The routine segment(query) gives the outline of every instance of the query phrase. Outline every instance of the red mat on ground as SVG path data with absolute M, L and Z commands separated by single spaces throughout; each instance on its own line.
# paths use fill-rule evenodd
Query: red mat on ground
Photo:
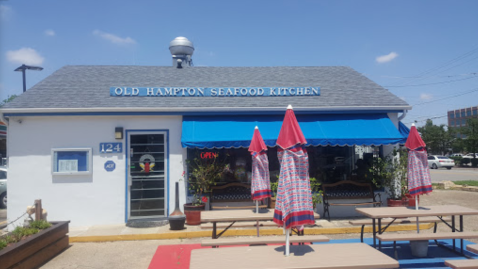
M 148 268 L 151 269 L 189 269 L 191 253 L 191 251 L 195 249 L 206 248 L 212 248 L 210 247 L 203 247 L 199 244 L 181 244 L 179 245 L 163 245 L 158 247 L 154 255 Z M 242 246 L 221 246 L 221 248 L 226 247 L 244 247 Z M 282 245 L 280 244 L 273 244 L 276 245 Z

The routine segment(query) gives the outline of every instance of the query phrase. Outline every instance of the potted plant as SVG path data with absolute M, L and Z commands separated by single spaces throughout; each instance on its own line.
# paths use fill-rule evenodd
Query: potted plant
M 270 205 L 269 207 L 273 209 L 275 208 L 276 199 L 277 195 L 278 182 L 278 178 L 275 182 L 270 182 L 271 192 Z
M 312 200 L 314 211 L 315 211 L 317 204 L 321 204 L 322 202 L 322 191 L 323 193 L 321 186 L 322 183 L 317 179 L 315 177 L 311 177 L 310 180 L 310 185 L 312 193 Z
M 211 158 L 195 158 L 191 160 L 187 160 L 189 180 L 189 189 L 193 195 L 192 202 L 184 205 L 184 210 L 186 217 L 186 221 L 188 225 L 199 225 L 201 221 L 201 211 L 205 210 L 205 205 L 208 201 L 208 195 L 211 191 L 211 186 L 214 186 L 221 179 L 224 171 L 228 169 L 226 165 L 218 160 L 218 155 L 215 155 Z
M 408 206 L 408 199 L 405 195 L 408 193 L 407 170 L 408 161 L 407 159 L 406 150 L 395 150 L 391 154 L 383 158 L 379 157 L 374 158 L 370 170 L 372 177 L 372 182 L 379 188 L 384 187 L 385 191 L 389 197 L 387 201 L 388 206 Z

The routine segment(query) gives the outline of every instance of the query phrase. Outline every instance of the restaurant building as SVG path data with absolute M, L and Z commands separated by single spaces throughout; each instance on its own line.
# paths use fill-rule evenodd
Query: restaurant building
M 356 163 L 359 158 L 368 163 L 374 155 L 386 155 L 397 145 L 406 141 L 407 129 L 400 121 L 411 107 L 407 103 L 353 69 L 345 66 L 277 67 L 200 67 L 192 65 L 193 44 L 180 36 L 171 42 L 172 66 L 64 66 L 0 109 L 1 118 L 8 126 L 9 189 L 8 220 L 15 219 L 36 199 L 41 199 L 50 220 L 71 220 L 71 226 L 115 224 L 139 220 L 164 219 L 174 210 L 175 197 L 174 186 L 177 181 L 180 186 L 179 198 L 181 206 L 192 198 L 187 186 L 186 160 L 203 156 L 227 156 L 229 174 L 224 176 L 219 185 L 229 182 L 250 183 L 251 157 L 247 150 L 256 125 L 269 149 L 271 180 L 276 180 L 280 170 L 275 144 L 287 106 L 292 105 L 307 142 L 311 176 L 328 183 L 346 179 L 364 181 L 371 180 L 357 171 Z

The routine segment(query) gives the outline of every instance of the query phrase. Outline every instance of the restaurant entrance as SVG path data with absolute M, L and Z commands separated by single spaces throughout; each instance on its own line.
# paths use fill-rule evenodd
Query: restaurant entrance
M 130 142 L 128 155 L 129 173 L 128 183 L 129 187 L 129 219 L 139 219 L 161 217 L 165 217 L 167 213 L 166 206 L 165 193 L 167 169 L 167 152 L 166 133 L 135 133 L 128 136 Z

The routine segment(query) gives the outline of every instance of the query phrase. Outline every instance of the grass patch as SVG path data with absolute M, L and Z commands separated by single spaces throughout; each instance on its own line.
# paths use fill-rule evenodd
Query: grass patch
M 0 238 L 0 250 L 1 250 L 9 245 L 8 244 L 14 243 L 18 242 L 27 237 L 37 233 L 42 230 L 50 227 L 52 225 L 44 220 L 40 220 L 38 221 L 33 221 L 30 223 L 30 227 L 17 227 L 9 234 L 5 236 Z
M 457 185 L 461 185 L 474 186 L 478 187 L 478 181 L 474 180 L 466 180 L 464 181 L 455 181 L 453 182 Z
M 432 183 L 433 190 L 434 189 L 444 189 L 437 183 Z

